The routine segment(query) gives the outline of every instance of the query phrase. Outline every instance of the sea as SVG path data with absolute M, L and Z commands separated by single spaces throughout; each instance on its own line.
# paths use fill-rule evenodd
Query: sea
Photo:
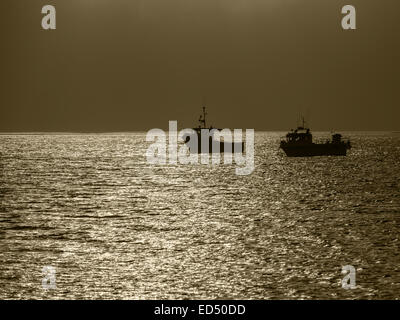
M 400 299 L 400 132 L 343 132 L 351 140 L 352 148 L 346 157 L 320 157 L 288 158 L 279 148 L 279 141 L 284 132 L 255 132 L 255 169 L 251 175 L 235 175 L 235 164 L 150 165 L 146 159 L 146 132 L 78 134 L 0 134 L 0 299 L 343 299 Z M 352 268 L 353 288 L 345 287 L 346 265 Z M 322 139 L 329 138 L 329 132 L 316 132 L 314 136 Z

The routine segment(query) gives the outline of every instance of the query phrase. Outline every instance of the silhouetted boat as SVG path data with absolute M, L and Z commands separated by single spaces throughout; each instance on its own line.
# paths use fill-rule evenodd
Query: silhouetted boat
M 324 143 L 314 143 L 312 140 L 312 135 L 310 129 L 305 127 L 304 120 L 303 118 L 303 125 L 292 131 L 286 134 L 286 138 L 280 142 L 280 146 L 286 154 L 287 156 L 292 157 L 324 156 L 346 156 L 347 150 L 351 148 L 350 140 L 342 140 L 342 135 L 337 133 L 332 135 L 332 139 L 327 141 Z
M 219 152 L 231 152 L 231 153 L 238 152 L 244 152 L 244 142 L 222 141 L 221 139 L 214 136 L 216 132 L 221 132 L 221 129 L 213 128 L 212 126 L 208 127 L 206 125 L 206 108 L 207 107 L 203 106 L 203 112 L 199 119 L 199 126 L 195 128 L 192 128 L 197 138 L 197 149 L 195 144 L 193 146 L 194 137 L 190 134 L 185 134 L 184 136 L 185 142 L 189 149 L 191 153 L 206 153 L 207 151 L 202 151 L 202 132 L 207 135 L 204 136 L 209 139 L 208 144 L 208 153 L 217 152 L 215 149 L 213 151 L 213 145 L 219 145 Z M 207 147 L 204 148 L 207 149 Z

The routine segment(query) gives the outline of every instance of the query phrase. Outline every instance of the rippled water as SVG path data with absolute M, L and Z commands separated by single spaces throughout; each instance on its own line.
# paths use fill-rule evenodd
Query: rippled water
M 256 133 L 256 169 L 251 176 L 235 176 L 234 166 L 156 166 L 147 164 L 144 154 L 146 147 L 144 132 L 128 134 L 74 135 L 0 135 L 0 298 L 105 298 L 160 299 L 169 298 L 242 298 L 246 299 L 309 298 L 400 298 L 400 133 L 348 133 L 354 146 L 347 157 L 288 158 L 278 149 L 280 133 Z M 341 289 L 342 268 L 345 264 L 356 267 L 356 290 Z M 42 288 L 42 266 L 55 266 L 57 288 L 49 291 Z

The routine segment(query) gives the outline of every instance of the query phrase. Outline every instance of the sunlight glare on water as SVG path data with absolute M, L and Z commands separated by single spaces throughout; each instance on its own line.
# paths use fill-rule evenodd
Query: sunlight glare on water
M 144 133 L 61 135 L 0 135 L 0 298 L 99 299 L 215 299 L 273 299 L 398 298 L 400 293 L 400 164 L 400 133 L 349 133 L 353 147 L 345 157 L 287 158 L 278 148 L 281 133 L 259 132 L 256 136 L 255 157 L 256 170 L 250 176 L 236 176 L 233 165 L 210 166 L 206 165 L 158 166 L 147 164 L 145 154 L 147 146 Z M 357 271 L 357 287 L 354 291 L 341 289 L 341 270 L 343 265 L 354 265 Z M 42 270 L 44 266 L 55 266 L 57 286 L 56 290 L 42 290 Z

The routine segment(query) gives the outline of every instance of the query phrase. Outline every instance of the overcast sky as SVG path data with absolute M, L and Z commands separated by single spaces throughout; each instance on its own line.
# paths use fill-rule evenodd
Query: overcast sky
M 177 120 L 180 128 L 196 126 L 204 95 L 207 103 L 210 123 L 222 128 L 253 128 L 257 130 L 287 130 L 295 126 L 300 112 L 306 116 L 313 130 L 400 130 L 400 0 L 112 0 L 1 0 L 0 131 L 142 131 L 158 127 L 166 129 L 170 120 Z M 57 30 L 46 31 L 41 28 L 41 7 L 51 3 L 57 8 Z M 357 8 L 357 30 L 344 31 L 341 27 L 341 7 L 348 3 Z

